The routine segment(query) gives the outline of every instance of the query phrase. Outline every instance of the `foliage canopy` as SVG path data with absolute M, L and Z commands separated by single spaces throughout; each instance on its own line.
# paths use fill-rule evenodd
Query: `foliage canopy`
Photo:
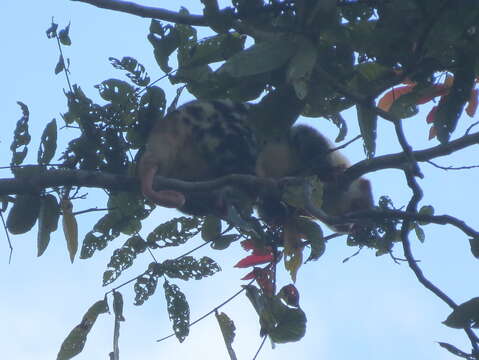
M 377 255 L 391 254 L 394 246 L 402 246 L 407 261 L 421 283 L 453 309 L 444 324 L 450 327 L 464 329 L 473 349 L 468 353 L 446 343 L 439 344 L 458 357 L 479 360 L 479 340 L 473 329 L 478 322 L 479 304 L 476 297 L 460 305 L 424 277 L 411 251 L 409 232 L 414 230 L 419 240 L 424 241 L 425 233 L 422 227 L 430 223 L 456 226 L 469 238 L 472 255 L 479 258 L 479 233 L 451 215 L 435 216 L 432 206 L 417 207 L 423 193 L 415 178 L 422 176 L 419 163 L 463 149 L 479 142 L 479 133 L 468 130 L 467 134 L 451 139 L 464 110 L 471 118 L 475 114 L 478 94 L 476 87 L 479 74 L 479 8 L 475 1 L 423 0 L 288 0 L 233 0 L 231 6 L 221 8 L 216 1 L 204 0 L 204 15 L 191 15 L 185 7 L 176 13 L 113 0 L 74 0 L 152 18 L 148 36 L 158 65 L 178 92 L 168 106 L 174 109 L 184 89 L 199 99 L 227 99 L 255 102 L 251 119 L 259 139 L 265 141 L 288 129 L 299 116 L 328 119 L 338 127 L 337 142 L 346 138 L 348 126 L 341 112 L 355 107 L 366 158 L 346 171 L 342 180 L 345 184 L 367 173 L 391 168 L 402 169 L 413 194 L 405 211 L 396 209 L 388 197 L 381 198 L 376 209 L 346 215 L 345 221 L 372 223 L 361 232 L 348 235 L 347 245 L 374 249 Z M 57 149 L 58 128 L 55 119 L 47 124 L 41 136 L 37 165 L 23 165 L 31 138 L 28 127 L 29 113 L 27 105 L 20 103 L 22 114 L 13 136 L 11 167 L 14 179 L 0 180 L 2 212 L 8 211 L 6 226 L 11 234 L 27 233 L 38 224 L 38 257 L 47 249 L 51 233 L 57 230 L 61 218 L 71 261 L 75 259 L 79 242 L 75 206 L 83 198 L 77 195 L 82 187 L 102 188 L 108 192 L 107 211 L 81 241 L 80 258 L 88 259 L 122 234 L 128 237 L 122 246 L 114 251 L 103 277 L 103 285 L 114 283 L 142 252 L 167 247 L 180 246 L 198 234 L 215 249 L 221 250 L 238 241 L 252 254 L 238 263 L 239 267 L 255 267 L 246 278 L 253 281 L 243 288 L 259 317 L 262 335 L 277 343 L 299 341 L 306 332 L 306 315 L 299 306 L 299 295 L 293 284 L 276 289 L 275 268 L 281 257 L 294 282 L 303 263 L 303 252 L 307 252 L 307 260 L 316 260 L 325 252 L 327 240 L 320 225 L 310 218 L 296 217 L 280 227 L 272 227 L 258 219 L 246 220 L 237 214 L 228 215 L 227 224 L 213 217 L 177 217 L 162 224 L 143 237 L 142 222 L 153 212 L 154 204 L 139 194 L 135 171 L 135 163 L 155 120 L 167 112 L 166 92 L 150 78 L 145 67 L 132 57 L 110 58 L 111 65 L 124 72 L 127 79 L 105 79 L 96 87 L 103 104 L 94 103 L 78 84 L 69 84 L 69 63 L 61 53 L 54 73 L 66 73 L 69 87 L 66 96 L 69 109 L 61 116 L 71 137 L 65 149 Z M 187 336 L 191 325 L 187 300 L 174 280 L 203 279 L 221 270 L 210 257 L 197 258 L 186 254 L 178 258 L 153 262 L 134 280 L 135 304 L 140 305 L 156 292 L 158 281 L 162 278 L 167 307 L 175 335 L 181 343 Z M 426 119 L 431 125 L 430 138 L 437 137 L 441 145 L 420 151 L 412 149 L 402 128 L 402 120 L 417 114 L 419 105 L 438 100 Z M 98 316 L 108 311 L 106 297 L 92 306 L 66 339 L 58 355 L 58 359 L 68 359 L 81 352 L 89 331 Z M 377 121 L 389 121 L 394 125 L 403 153 L 376 156 Z M 235 328 L 232 319 L 215 311 L 231 359 L 236 358 L 232 346 Z M 115 316 L 115 346 L 111 356 L 118 356 L 119 323 L 123 321 L 120 289 L 125 283 L 111 291 Z M 46 34 L 64 47 L 72 44 L 69 34 L 70 25 L 61 30 L 53 22 Z M 297 208 L 308 202 L 293 185 L 286 189 L 286 201 Z M 199 39 L 197 26 L 208 27 L 214 35 Z M 199 186 L 161 179 L 173 187 Z M 219 185 L 250 181 L 231 177 Z M 322 189 L 316 180 L 308 179 L 308 187 Z M 52 159 L 60 153 L 60 164 L 53 164 Z

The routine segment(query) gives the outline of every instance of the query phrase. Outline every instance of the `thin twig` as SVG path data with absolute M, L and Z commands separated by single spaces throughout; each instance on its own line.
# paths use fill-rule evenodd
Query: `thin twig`
M 478 121 L 474 123 L 469 126 L 466 131 L 464 135 L 469 135 L 469 134 L 473 127 L 477 126 L 479 123 L 479 121 Z
M 151 247 L 147 247 L 147 249 L 150 255 L 156 264 L 157 263 L 158 263 L 157 259 L 156 258 L 152 252 L 153 251 L 149 248 Z
M 13 248 L 12 244 L 6 224 L 4 219 L 3 212 L 0 212 L 0 216 L 5 232 L 10 251 L 9 254 L 9 260 L 8 262 L 10 265 L 11 261 L 13 252 Z
M 347 147 L 348 146 L 352 143 L 361 138 L 362 138 L 362 135 L 358 135 L 351 140 L 335 148 L 330 149 L 329 152 L 332 152 L 340 150 Z
M 106 208 L 91 208 L 89 209 L 83 210 L 76 212 L 73 213 L 73 215 L 80 215 L 85 213 L 101 211 L 108 211 L 112 209 Z
M 243 286 L 242 288 L 223 302 L 210 311 L 205 314 L 189 324 L 188 328 L 192 328 L 191 327 L 210 315 L 214 313 L 222 307 L 231 301 L 236 297 L 242 293 L 246 288 L 246 286 Z M 160 342 L 165 340 L 176 335 L 173 333 L 169 335 L 164 337 L 157 340 L 157 342 Z M 251 285 L 255 280 L 256 279 L 252 279 L 247 285 Z
M 69 71 L 65 63 L 65 59 L 63 53 L 62 48 L 59 37 L 57 34 L 55 37 L 57 41 L 57 44 L 59 49 L 61 60 L 63 63 L 63 71 L 65 74 L 65 75 L 70 92 L 73 93 L 72 87 L 71 84 L 68 73 Z
M 259 355 L 260 352 L 264 345 L 267 338 L 267 337 L 268 336 L 264 335 L 260 345 L 257 351 L 252 360 L 256 360 L 258 355 Z
M 472 169 L 479 168 L 479 165 L 463 166 L 459 167 L 447 166 L 448 167 L 441 166 L 437 164 L 430 160 L 426 162 L 437 168 L 444 170 L 468 170 Z
M 354 212 L 337 219 L 341 219 L 345 222 L 358 222 L 362 220 L 368 219 L 372 221 L 378 220 L 378 221 L 386 219 L 398 219 L 402 220 L 415 221 L 438 224 L 439 225 L 450 225 L 456 227 L 468 236 L 472 238 L 479 239 L 479 232 L 468 225 L 464 221 L 450 215 L 436 215 L 420 214 L 416 212 L 412 212 L 397 210 L 391 210 L 383 209 L 379 210 L 375 209 L 367 210 Z

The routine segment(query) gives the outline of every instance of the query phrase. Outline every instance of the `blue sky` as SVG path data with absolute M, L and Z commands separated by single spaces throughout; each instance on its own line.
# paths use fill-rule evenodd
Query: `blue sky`
M 423 358 L 452 359 L 435 341 L 446 341 L 468 350 L 470 345 L 462 331 L 449 329 L 441 324 L 450 311 L 448 307 L 417 283 L 406 264 L 397 265 L 387 256 L 377 257 L 367 249 L 346 263 L 341 262 L 357 250 L 346 246 L 344 237 L 328 242 L 327 252 L 322 258 L 301 268 L 296 284 L 301 294 L 301 305 L 308 317 L 307 335 L 298 343 L 279 345 L 273 350 L 267 343 L 258 359 L 315 359 L 344 360 L 353 358 L 397 360 Z M 70 59 L 73 84 L 77 82 L 90 97 L 97 98 L 94 85 L 105 79 L 123 76 L 110 65 L 108 57 L 132 56 L 145 65 L 153 79 L 162 76 L 146 38 L 150 20 L 96 8 L 82 3 L 58 0 L 24 2 L 5 0 L 0 3 L 0 31 L 3 35 L 1 103 L 3 124 L 0 136 L 0 166 L 8 166 L 11 154 L 9 148 L 14 127 L 22 113 L 15 101 L 21 101 L 29 105 L 31 141 L 29 162 L 35 162 L 41 130 L 54 117 L 61 126 L 60 113 L 67 109 L 63 93 L 66 83 L 63 74 L 55 76 L 53 70 L 58 59 L 56 43 L 44 36 L 52 17 L 63 27 L 71 21 L 72 46 L 64 50 Z M 53 359 L 66 335 L 80 320 L 85 310 L 109 289 L 101 288 L 101 277 L 112 253 L 125 239 L 118 239 L 91 259 L 70 264 L 62 231 L 53 234 L 50 246 L 41 258 L 36 257 L 36 228 L 29 234 L 12 237 L 14 249 L 12 263 L 8 265 L 8 248 L 5 236 L 0 236 L 0 280 L 2 290 L 0 301 L 0 356 L 6 359 Z M 125 316 L 120 339 L 121 359 L 193 358 L 226 359 L 227 353 L 213 316 L 192 327 L 189 338 L 181 345 L 173 338 L 160 343 L 154 341 L 172 332 L 161 291 L 141 307 L 132 306 L 133 293 L 129 285 L 122 289 L 125 301 Z M 467 237 L 451 227 L 429 225 L 426 229 L 426 243 L 420 244 L 412 234 L 413 249 L 426 275 L 459 303 L 479 295 L 476 277 L 479 265 L 470 253 Z M 438 214 L 448 213 L 464 220 L 473 227 L 479 228 L 479 221 L 476 214 L 478 170 L 446 172 L 421 163 L 426 178 L 420 182 L 426 192 L 422 205 L 433 204 Z M 193 320 L 209 311 L 239 289 L 244 271 L 231 268 L 245 253 L 236 245 L 221 252 L 204 248 L 195 256 L 210 255 L 219 262 L 223 271 L 212 278 L 196 282 L 177 282 L 189 300 Z M 237 328 L 234 346 L 239 359 L 251 359 L 260 343 L 257 316 L 245 297 L 239 297 L 222 309 L 234 320 Z M 401 171 L 391 170 L 369 175 L 373 183 L 375 199 L 387 193 L 398 207 L 407 204 L 410 194 Z M 111 350 L 113 316 L 103 316 L 94 327 L 83 352 L 77 359 L 105 359 Z M 427 141 L 428 128 L 424 120 L 426 111 L 405 121 L 405 130 L 415 150 L 437 145 L 436 141 Z M 391 124 L 380 122 L 378 155 L 399 151 Z M 443 165 L 472 165 L 478 163 L 477 146 L 436 162 Z M 100 191 L 86 190 L 90 195 L 87 201 L 75 203 L 75 211 L 97 206 L 103 207 L 105 199 Z M 151 259 L 146 253 L 118 281 L 124 281 L 142 272 Z M 173 213 L 162 209 L 152 214 L 144 226 L 143 235 Z M 79 216 L 80 240 L 101 215 L 91 213 Z M 156 252 L 157 258 L 164 259 L 181 254 L 201 243 L 202 239 L 195 239 L 183 248 Z M 320 130 L 334 139 L 336 131 L 333 125 L 321 119 L 314 121 Z M 363 152 L 358 142 L 344 151 L 354 161 L 362 160 Z M 193 13 L 201 13 L 197 1 L 181 1 Z M 169 8 L 177 10 L 180 2 L 143 1 L 148 5 L 173 4 Z M 356 135 L 354 112 L 349 112 L 350 138 Z M 472 120 L 464 117 L 457 134 L 462 134 Z M 279 280 L 282 285 L 291 282 L 283 270 Z M 176 90 L 162 82 L 171 100 Z M 9 170 L 1 170 L 0 177 L 11 177 Z M 402 257 L 402 250 L 396 246 L 395 255 Z M 59 141 L 65 141 L 67 135 L 62 131 Z

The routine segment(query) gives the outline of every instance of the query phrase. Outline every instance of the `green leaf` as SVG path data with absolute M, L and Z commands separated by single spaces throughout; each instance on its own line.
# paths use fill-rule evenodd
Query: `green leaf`
M 203 240 L 208 242 L 209 241 L 215 240 L 217 238 L 221 235 L 221 219 L 217 217 L 212 215 L 208 215 L 207 217 L 206 215 L 201 231 L 201 235 Z
M 448 143 L 451 134 L 455 129 L 465 104 L 469 99 L 470 95 L 475 83 L 475 64 L 476 60 L 475 55 L 470 55 L 470 49 L 457 49 L 456 62 L 454 68 L 454 81 L 449 93 L 442 98 L 438 105 L 435 116 L 434 126 L 437 130 L 437 138 L 442 143 Z
M 108 304 L 105 298 L 102 300 L 98 301 L 90 307 L 83 317 L 81 322 L 76 326 L 72 330 L 62 344 L 59 352 L 57 356 L 57 360 L 68 360 L 79 354 L 83 349 L 87 339 L 87 337 L 99 315 L 108 312 Z
M 203 39 L 191 47 L 190 54 L 190 57 L 181 65 L 185 67 L 192 67 L 204 65 L 225 60 L 242 50 L 244 46 L 245 38 L 236 33 L 228 33 L 226 34 L 221 34 Z
M 284 307 L 281 312 L 277 311 L 275 313 L 277 320 L 277 324 L 274 329 L 269 330 L 268 334 L 274 343 L 282 343 L 295 342 L 301 340 L 304 336 L 306 332 L 306 314 L 299 308 L 290 308 L 283 305 Z
M 42 255 L 48 246 L 50 239 L 51 233 L 57 230 L 60 213 L 60 207 L 57 200 L 55 196 L 51 194 L 49 194 L 41 198 L 41 204 L 38 219 L 37 251 L 37 255 L 38 257 Z
M 125 269 L 131 267 L 138 254 L 143 253 L 147 249 L 147 245 L 145 241 L 139 236 L 135 235 L 126 240 L 125 244 L 120 248 L 115 250 L 112 255 L 108 264 L 109 269 L 104 272 L 103 277 L 103 287 L 111 283 L 117 279 Z
M 452 328 L 462 329 L 471 326 L 476 327 L 479 323 L 479 297 L 475 297 L 464 303 L 455 308 L 451 314 L 447 318 L 443 323 L 445 325 Z
M 40 210 L 41 200 L 40 196 L 36 195 L 25 194 L 23 195 L 17 195 L 15 202 L 8 215 L 6 222 L 7 229 L 13 234 L 22 234 L 30 231 L 35 224 L 38 218 Z
M 63 55 L 60 54 L 59 59 L 55 67 L 54 71 L 55 75 L 59 74 L 61 72 L 65 69 L 65 64 L 64 60 Z
M 419 241 L 423 243 L 425 240 L 425 233 L 423 229 L 416 223 L 414 225 L 414 229 L 417 237 Z
M 256 286 L 252 285 L 244 285 L 243 288 L 245 289 L 246 297 L 249 299 L 258 315 L 260 315 L 266 306 L 267 302 L 267 297 L 263 295 L 263 294 Z
M 105 100 L 116 104 L 128 106 L 130 104 L 135 102 L 135 89 L 128 82 L 117 79 L 113 79 L 103 80 L 100 84 L 95 86 L 99 91 L 100 96 Z
M 306 218 L 300 217 L 295 219 L 295 224 L 298 230 L 302 237 L 308 241 L 311 247 L 311 253 L 306 262 L 319 259 L 324 253 L 326 248 L 324 239 L 323 232 L 320 226 L 315 222 Z
M 372 82 L 383 78 L 391 73 L 391 68 L 378 63 L 370 62 L 359 64 L 355 67 L 360 74 L 368 81 Z
M 225 73 L 235 77 L 241 77 L 255 75 L 271 71 L 277 69 L 285 64 L 297 51 L 297 43 L 292 39 L 275 39 L 277 40 L 257 43 L 249 48 L 234 55 L 225 62 L 218 70 L 219 73 Z
M 418 215 L 424 215 L 433 216 L 434 214 L 434 210 L 433 206 L 429 205 L 425 206 L 422 206 L 418 213 L 420 214 Z M 429 222 L 423 221 L 418 221 L 419 225 L 425 225 L 429 224 Z
M 135 297 L 135 305 L 141 305 L 147 300 L 155 293 L 158 281 L 158 275 L 152 271 L 152 267 L 151 264 L 147 272 L 139 277 L 137 279 L 134 285 Z
M 299 341 L 305 335 L 306 329 L 306 315 L 299 307 L 295 308 L 291 308 L 283 303 L 280 296 L 269 297 L 264 295 L 259 289 L 252 285 L 243 286 L 246 291 L 246 295 L 254 307 L 260 318 L 260 324 L 264 333 L 268 334 L 273 342 L 278 343 L 283 343 Z
M 168 221 L 158 226 L 148 235 L 147 240 L 148 244 L 154 244 L 159 247 L 179 246 L 200 232 L 199 228 L 201 224 L 201 219 L 194 217 L 179 217 Z
M 117 321 L 125 321 L 125 319 L 123 315 L 123 298 L 121 293 L 115 290 L 113 292 L 113 308 L 116 322 Z
M 68 199 L 62 199 L 60 203 L 61 208 L 63 213 L 62 220 L 63 229 L 65 237 L 67 244 L 67 248 L 71 262 L 73 263 L 76 253 L 78 249 L 78 225 L 74 214 L 73 213 L 73 206 L 72 202 Z
M 184 280 L 194 279 L 199 280 L 205 277 L 211 276 L 220 271 L 221 269 L 215 261 L 208 257 L 202 257 L 199 261 L 190 256 L 185 256 L 175 260 L 165 260 L 164 262 L 157 264 L 157 268 L 162 271 L 160 273 L 172 278 L 176 278 Z
M 224 235 L 217 238 L 211 243 L 211 248 L 215 249 L 216 250 L 223 250 L 227 248 L 232 244 L 230 243 L 237 241 L 241 236 L 242 235 L 234 234 L 227 234 L 229 235 Z
M 375 104 L 371 101 L 371 107 L 369 107 L 359 104 L 356 105 L 357 113 L 358 117 L 358 121 L 366 152 L 368 158 L 374 157 L 376 149 L 376 140 L 377 118 L 377 113 L 371 109 Z
M 162 71 L 168 73 L 173 69 L 168 64 L 169 57 L 180 45 L 181 37 L 177 28 L 168 24 L 163 26 L 159 20 L 152 20 L 150 27 L 150 31 L 148 38 L 154 49 L 154 55 L 156 60 Z
M 135 59 L 131 57 L 124 57 L 120 60 L 117 59 L 110 56 L 109 60 L 115 68 L 127 71 L 127 75 L 130 80 L 135 84 L 139 86 L 144 87 L 148 85 L 150 81 L 150 78 L 147 73 L 145 67 L 141 64 Z
M 173 322 L 173 329 L 176 336 L 180 343 L 187 337 L 189 333 L 190 315 L 190 311 L 188 303 L 184 294 L 180 290 L 178 286 L 174 284 L 170 284 L 166 279 L 163 285 L 165 293 L 167 304 L 167 308 L 170 320 Z
M 45 128 L 43 132 L 41 137 L 41 141 L 38 152 L 37 160 L 38 164 L 43 165 L 49 164 L 55 154 L 57 147 L 57 127 L 56 120 L 54 119 L 48 123 Z
M 233 321 L 224 313 L 219 313 L 215 310 L 215 316 L 217 320 L 227 348 L 230 360 L 236 360 L 237 358 L 232 345 L 235 335 L 235 331 L 236 329 Z
M 295 55 L 292 57 L 286 72 L 287 81 L 292 84 L 295 90 L 297 97 L 301 100 L 305 99 L 308 94 L 310 77 L 316 64 L 318 55 L 317 48 L 308 40 L 304 38 L 300 38 L 298 42 L 298 49 Z

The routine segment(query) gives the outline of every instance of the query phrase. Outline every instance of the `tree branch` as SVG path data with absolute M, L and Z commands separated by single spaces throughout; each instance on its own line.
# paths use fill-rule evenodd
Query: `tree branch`
M 451 225 L 457 228 L 472 238 L 476 238 L 479 239 L 479 231 L 474 230 L 473 228 L 469 226 L 463 221 L 450 215 L 431 215 L 421 214 L 414 212 L 395 210 L 367 210 L 355 212 L 345 218 L 349 220 L 353 219 L 357 220 L 366 219 L 378 220 L 391 219 L 398 219 L 432 223 L 440 225 Z
M 139 181 L 137 177 L 120 175 L 96 171 L 57 169 L 52 170 L 45 170 L 27 177 L 9 178 L 0 179 L 0 196 L 5 195 L 14 194 L 37 193 L 46 188 L 61 186 L 73 186 L 99 188 L 127 191 L 139 191 Z M 206 191 L 214 190 L 229 185 L 236 185 L 244 187 L 253 188 L 257 191 L 265 191 L 270 192 L 277 188 L 277 181 L 265 178 L 261 178 L 251 175 L 230 175 L 208 181 L 191 182 L 157 176 L 154 183 L 154 188 L 166 188 L 185 192 Z
M 134 2 L 115 0 L 70 0 L 72 1 L 86 3 L 100 8 L 122 12 L 146 18 L 158 19 L 176 23 L 197 26 L 208 26 L 205 16 L 198 15 L 182 14 L 172 11 L 160 8 L 140 5 Z
M 154 7 L 144 6 L 133 2 L 116 0 L 70 0 L 72 1 L 86 3 L 100 8 L 122 12 L 146 18 L 158 19 L 175 23 L 196 26 L 210 26 L 207 17 L 200 15 L 184 14 L 160 8 Z M 277 38 L 277 32 L 268 32 L 257 29 L 257 28 L 239 20 L 233 20 L 230 27 L 243 34 L 249 35 L 255 39 L 268 39 Z
M 344 179 L 340 180 L 346 184 L 349 183 L 355 179 L 365 174 L 388 168 L 403 169 L 408 162 L 407 156 L 403 152 L 399 153 L 381 156 L 375 158 L 371 160 L 364 160 L 347 169 L 344 174 Z M 475 133 L 470 135 L 464 136 L 456 140 L 427 149 L 418 151 L 413 151 L 412 154 L 417 162 L 425 162 L 438 157 L 444 156 L 463 149 L 474 144 L 479 144 L 479 133 Z
M 132 176 L 125 176 L 102 172 L 78 170 L 54 169 L 56 170 L 45 170 L 27 178 L 6 178 L 0 179 L 0 195 L 35 193 L 43 189 L 56 186 L 75 186 L 105 188 L 127 191 L 136 191 L 139 187 L 137 178 Z M 219 188 L 228 185 L 237 185 L 251 187 L 256 187 L 262 191 L 270 191 L 277 186 L 277 181 L 270 179 L 260 178 L 250 175 L 229 175 L 215 180 L 198 182 L 189 182 L 159 177 L 155 179 L 155 188 L 165 187 L 176 190 L 191 191 L 205 191 Z M 376 157 L 376 158 L 359 162 L 347 169 L 340 180 L 342 184 L 346 185 L 365 174 L 389 168 L 402 169 L 408 161 L 403 152 Z M 415 159 L 420 162 L 425 162 L 438 157 L 444 156 L 463 149 L 474 144 L 479 144 L 479 132 L 459 138 L 459 139 L 427 149 L 413 152 Z

